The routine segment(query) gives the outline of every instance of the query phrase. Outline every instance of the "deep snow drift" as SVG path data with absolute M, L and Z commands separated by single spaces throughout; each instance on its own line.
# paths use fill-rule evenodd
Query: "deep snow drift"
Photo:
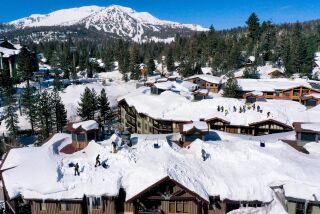
M 270 187 L 284 185 L 286 196 L 310 200 L 315 200 L 313 195 L 320 198 L 320 155 L 314 155 L 313 150 L 319 150 L 319 144 L 309 147 L 311 155 L 300 153 L 282 142 L 266 142 L 266 148 L 261 148 L 258 141 L 239 138 L 233 140 L 213 141 L 205 142 L 197 140 L 191 144 L 190 148 L 181 148 L 168 143 L 168 135 L 134 135 L 134 146 L 130 148 L 125 146 L 120 148 L 117 153 L 111 153 L 111 140 L 96 143 L 92 141 L 85 149 L 71 155 L 59 154 L 59 149 L 70 142 L 70 136 L 63 134 L 56 134 L 52 139 L 41 147 L 35 147 L 16 149 L 10 151 L 7 158 L 2 167 L 3 173 L 3 177 L 8 193 L 11 198 L 21 194 L 26 198 L 53 199 L 59 199 L 82 198 L 84 194 L 91 196 L 105 195 L 110 196 L 116 196 L 121 185 L 126 191 L 128 200 L 148 187 L 163 178 L 169 176 L 207 200 L 209 196 L 218 196 L 222 199 L 249 201 L 256 200 L 275 203 L 274 192 Z M 108 168 L 94 168 L 96 154 L 101 155 L 101 161 L 107 164 Z M 74 169 L 68 165 L 77 162 L 80 166 L 80 177 L 74 176 Z M 203 148 L 210 157 L 207 161 L 202 161 L 201 152 Z M 154 143 L 160 144 L 160 148 L 154 148 Z

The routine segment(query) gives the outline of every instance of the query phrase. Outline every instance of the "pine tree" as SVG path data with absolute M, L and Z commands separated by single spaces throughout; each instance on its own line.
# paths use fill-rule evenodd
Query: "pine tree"
M 240 90 L 240 88 L 236 79 L 234 76 L 234 74 L 233 73 L 228 75 L 228 79 L 224 87 L 223 96 L 225 97 L 236 98 L 240 98 L 239 92 Z
M 175 67 L 174 65 L 173 50 L 174 49 L 170 48 L 169 49 L 166 59 L 167 71 L 169 72 L 174 71 Z
M 247 21 L 246 22 L 246 23 L 248 27 L 249 32 L 249 36 L 253 41 L 257 41 L 259 37 L 260 33 L 260 25 L 258 16 L 254 13 L 252 13 L 249 17 Z
M 139 63 L 140 63 L 139 52 L 139 48 L 136 43 L 132 48 L 130 54 L 130 64 L 129 69 L 131 73 L 130 79 L 138 80 L 140 76 Z
M 302 27 L 300 23 L 296 23 L 294 26 L 293 33 L 292 32 L 291 51 L 290 62 L 290 66 L 288 69 L 291 74 L 294 73 L 303 73 L 305 74 L 309 72 L 305 69 L 305 65 L 307 58 L 307 51 L 304 40 L 306 40 L 305 39 L 302 33 Z M 308 71 L 311 72 L 311 71 L 312 70 Z
M 273 53 L 274 48 L 276 43 L 276 36 L 274 27 L 270 21 L 266 22 L 263 22 L 262 26 L 261 27 L 262 34 L 261 37 L 261 48 L 259 52 L 263 55 L 263 61 L 269 61 L 274 60 Z
M 81 120 L 89 120 L 94 119 L 95 112 L 97 109 L 97 96 L 94 90 L 91 90 L 87 87 L 86 87 L 83 94 L 81 94 L 80 101 L 78 104 L 79 106 L 77 110 L 78 111 L 78 115 L 83 119 Z
M 16 102 L 10 89 L 6 89 L 5 92 L 5 101 L 4 116 L 5 124 L 11 138 L 11 139 L 15 140 L 17 136 L 18 130 L 18 115 L 16 112 Z
M 32 133 L 34 133 L 34 130 L 36 118 L 37 116 L 36 96 L 34 93 L 34 89 L 30 87 L 26 87 L 28 88 L 25 88 L 22 94 L 21 101 L 21 103 L 23 107 L 23 112 L 27 117 L 30 123 L 31 127 Z
M 156 70 L 156 66 L 153 58 L 150 58 L 148 61 L 147 65 L 149 72 L 149 73 L 155 71 Z
M 243 78 L 255 79 L 259 79 L 259 75 L 257 71 L 257 67 L 256 66 L 252 66 L 250 67 L 246 67 L 243 73 Z
M 107 97 L 105 90 L 106 89 L 102 89 L 99 97 L 98 98 L 98 109 L 99 107 L 100 116 L 102 119 L 105 124 L 107 120 L 110 122 L 111 116 L 111 111 L 110 104 Z
M 53 83 L 54 90 L 56 90 L 60 91 L 62 88 L 63 87 L 61 82 L 60 80 L 59 71 L 57 70 L 55 70 L 55 74 L 54 78 Z
M 50 133 L 54 132 L 53 131 L 53 126 L 55 122 L 54 120 L 52 110 L 53 112 L 52 98 L 50 94 L 45 90 L 39 95 L 37 105 L 37 126 L 39 134 L 38 135 L 38 141 L 42 141 L 49 137 Z
M 55 120 L 56 132 L 62 132 L 64 127 L 67 125 L 67 112 L 64 105 L 61 100 L 61 96 L 60 98 L 59 93 L 56 89 L 52 93 L 53 108 Z
M 35 70 L 37 66 L 33 64 L 37 64 L 37 62 L 32 55 L 28 49 L 24 46 L 23 46 L 20 51 L 19 55 L 18 56 L 18 63 L 17 61 L 18 73 L 16 79 L 20 81 L 22 81 L 26 80 L 27 82 L 28 88 L 29 86 L 29 82 L 31 78 L 33 73 Z

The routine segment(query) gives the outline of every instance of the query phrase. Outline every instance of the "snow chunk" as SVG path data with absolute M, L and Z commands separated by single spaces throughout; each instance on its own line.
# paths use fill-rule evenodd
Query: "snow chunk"
M 77 123 L 72 124 L 72 127 L 75 129 L 80 128 L 78 127 L 82 127 L 84 130 L 88 131 L 89 130 L 98 129 L 99 127 L 98 123 L 94 120 L 87 120 L 89 121 L 85 121 Z

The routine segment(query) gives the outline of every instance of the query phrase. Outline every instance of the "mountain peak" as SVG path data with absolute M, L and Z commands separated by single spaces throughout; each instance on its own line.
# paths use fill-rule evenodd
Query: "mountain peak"
M 183 29 L 191 31 L 205 31 L 206 29 L 198 25 L 188 24 L 181 24 L 174 22 L 159 19 L 147 12 L 138 12 L 131 8 L 118 5 L 112 5 L 107 7 L 93 6 L 86 6 L 75 8 L 57 10 L 48 14 L 34 14 L 28 17 L 27 17 L 10 22 L 8 23 L 16 28 L 23 29 L 28 27 L 57 26 L 65 26 L 82 25 L 88 29 L 93 28 L 99 31 L 104 31 L 105 33 L 114 34 L 119 37 L 123 37 L 131 39 L 135 41 L 143 41 L 144 37 L 152 32 L 161 32 L 162 30 L 171 31 L 175 31 Z

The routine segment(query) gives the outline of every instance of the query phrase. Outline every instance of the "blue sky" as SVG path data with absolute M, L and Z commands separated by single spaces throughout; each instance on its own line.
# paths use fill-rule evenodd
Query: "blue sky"
M 320 18 L 320 0 L 228 0 L 152 0 L 120 0 L 116 1 L 106 0 L 1 0 L 0 15 L 0 22 L 6 22 L 30 15 L 36 13 L 44 14 L 59 9 L 92 5 L 107 6 L 113 4 L 132 7 L 138 11 L 147 11 L 159 18 L 184 23 L 193 23 L 200 24 L 207 27 L 213 24 L 216 29 L 224 29 L 243 25 L 251 12 L 256 12 L 261 20 L 270 20 L 276 23 L 310 20 Z

